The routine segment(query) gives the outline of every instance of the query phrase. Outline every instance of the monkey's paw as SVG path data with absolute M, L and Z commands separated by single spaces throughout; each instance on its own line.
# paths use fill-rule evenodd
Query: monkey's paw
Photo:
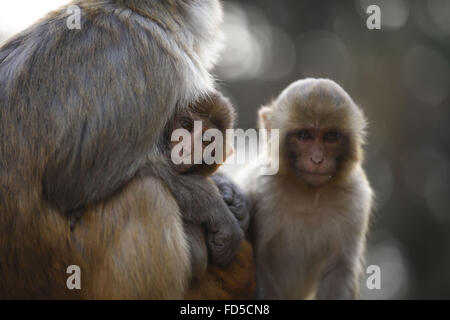
M 208 230 L 207 239 L 207 243 L 212 263 L 216 265 L 224 267 L 230 264 L 237 253 L 244 236 L 244 234 L 240 226 L 232 215 L 230 221 L 221 223 L 217 231 Z
M 229 209 L 234 215 L 238 221 L 241 227 L 244 232 L 248 229 L 249 225 L 250 217 L 250 202 L 249 198 L 245 192 L 236 184 L 229 178 L 223 174 L 220 173 L 213 176 L 212 179 L 216 185 L 224 201 L 227 205 Z

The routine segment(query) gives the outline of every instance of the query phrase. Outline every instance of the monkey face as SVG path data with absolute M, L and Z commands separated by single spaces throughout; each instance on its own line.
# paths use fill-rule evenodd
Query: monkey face
M 283 139 L 280 171 L 284 175 L 290 176 L 294 179 L 311 186 L 320 186 L 325 184 L 342 182 L 348 179 L 355 165 L 361 162 L 362 156 L 362 145 L 364 141 L 366 121 L 362 112 L 347 93 L 338 85 L 330 80 L 324 79 L 303 79 L 295 82 L 283 91 L 278 98 L 269 105 L 261 108 L 259 114 L 261 127 L 269 129 L 281 129 Z
M 189 112 L 177 114 L 166 129 L 166 140 L 168 140 L 166 154 L 169 159 L 174 151 L 178 158 L 182 158 L 184 162 L 177 164 L 172 162 L 174 169 L 180 173 L 195 173 L 207 176 L 215 172 L 218 168 L 233 151 L 232 146 L 228 144 L 226 134 L 226 129 L 233 127 L 234 117 L 234 109 L 228 99 L 223 96 L 220 92 L 216 91 L 211 93 L 206 97 L 191 106 Z M 184 129 L 188 136 L 186 140 L 179 144 L 179 141 L 172 141 L 171 136 L 173 132 L 178 129 Z M 209 157 L 212 157 L 220 161 L 212 163 L 202 158 L 205 151 Z M 216 142 L 216 135 L 220 135 L 220 139 Z M 179 139 L 177 135 L 175 139 Z
M 331 180 L 336 173 L 339 167 L 339 162 L 344 149 L 345 142 L 345 138 L 341 131 L 336 129 L 322 128 L 299 128 L 289 132 L 287 136 L 287 149 L 291 160 L 291 164 L 296 173 L 308 184 L 314 186 L 320 186 Z
M 219 127 L 211 122 L 208 118 L 191 114 L 188 116 L 175 116 L 173 123 L 172 130 L 184 129 L 188 136 L 187 139 L 188 143 L 169 140 L 167 153 L 166 156 L 170 159 L 174 151 L 177 157 L 183 159 L 183 162 L 176 164 L 172 161 L 172 165 L 177 172 L 182 173 L 197 173 L 207 175 L 212 174 L 221 165 L 216 163 L 210 164 L 205 163 L 203 157 L 203 153 L 208 146 L 211 150 L 211 156 L 215 156 L 216 152 L 215 148 L 219 147 L 214 136 L 209 136 L 207 131 L 211 129 L 219 129 Z M 196 150 L 199 152 L 202 162 L 196 164 L 194 154 Z M 224 151 L 225 156 L 229 156 L 226 145 Z
M 191 116 L 176 116 L 174 119 L 173 130 L 184 129 L 189 135 L 188 143 L 181 144 L 181 149 L 177 150 L 178 156 L 184 160 L 181 164 L 173 164 L 173 166 L 178 173 L 185 173 L 191 170 L 195 167 L 194 162 L 194 157 L 195 143 L 200 142 L 201 144 L 201 152 L 207 146 L 214 142 L 208 142 L 203 140 L 203 135 L 206 130 L 210 128 L 216 128 L 203 118 Z M 169 149 L 167 153 L 167 157 L 170 158 L 173 150 L 179 142 L 170 140 L 169 143 Z M 195 120 L 201 124 L 200 126 L 194 125 Z

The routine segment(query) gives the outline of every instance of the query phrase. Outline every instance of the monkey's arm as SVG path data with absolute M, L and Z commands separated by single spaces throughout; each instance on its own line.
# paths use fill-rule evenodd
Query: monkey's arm
M 347 229 L 345 233 L 347 236 L 343 238 L 341 248 L 331 260 L 329 261 L 319 285 L 316 297 L 318 299 L 357 299 L 359 294 L 358 283 L 364 260 L 364 253 L 369 217 L 372 205 L 372 191 L 364 174 L 361 170 L 357 180 L 355 180 L 354 191 L 358 196 L 351 201 L 352 205 L 348 210 L 354 216 L 349 216 L 352 223 Z
M 246 232 L 249 226 L 250 218 L 250 212 L 251 204 L 249 196 L 244 192 L 244 190 L 235 183 L 228 177 L 224 173 L 219 173 L 212 176 L 212 179 L 221 193 L 223 199 L 228 206 L 230 210 L 234 215 L 238 221 L 243 231 Z
M 191 222 L 184 221 L 183 225 L 186 239 L 189 245 L 191 272 L 194 281 L 197 281 L 205 275 L 208 265 L 208 249 L 206 243 L 206 232 L 202 225 L 195 224 Z
M 183 216 L 184 221 L 197 225 L 204 225 L 206 229 L 206 237 L 207 245 L 210 251 L 212 262 L 218 265 L 224 266 L 230 263 L 236 253 L 243 238 L 243 232 L 237 220 L 226 204 L 223 200 L 221 195 L 208 178 L 197 174 L 180 174 L 173 169 L 167 161 L 162 158 L 150 161 L 147 167 L 141 172 L 145 175 L 149 174 L 161 178 L 167 185 L 179 206 Z
M 318 290 L 316 295 L 316 299 L 321 300 L 342 300 L 357 299 L 358 289 L 357 278 L 354 272 L 354 269 L 351 264 L 347 261 L 339 261 L 333 268 L 333 269 L 327 272 L 320 281 Z
M 240 224 L 243 232 L 247 230 L 249 222 L 250 211 L 250 202 L 249 198 L 243 190 L 239 187 L 229 178 L 223 174 L 217 174 L 212 176 L 212 180 L 216 185 L 223 199 Z M 192 272 L 194 279 L 199 280 L 204 276 L 208 265 L 208 254 L 206 244 L 206 231 L 204 226 L 198 225 L 185 221 L 184 224 L 185 233 L 190 247 Z
M 269 268 L 266 267 L 265 263 L 257 263 L 256 276 L 257 287 L 256 285 L 256 298 L 266 300 L 275 300 L 282 299 L 282 295 L 279 286 L 275 280 Z
M 356 299 L 358 294 L 358 277 L 360 266 L 360 257 L 354 252 L 349 252 L 345 253 L 342 253 L 326 266 L 318 287 L 316 295 L 316 299 L 323 300 L 352 299 Z

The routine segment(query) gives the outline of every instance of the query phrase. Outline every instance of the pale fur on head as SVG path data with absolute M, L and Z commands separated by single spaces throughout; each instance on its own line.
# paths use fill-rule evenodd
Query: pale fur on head
M 259 111 L 259 124 L 261 128 L 280 129 L 280 162 L 283 162 L 284 141 L 288 132 L 293 129 L 318 127 L 336 129 L 345 134 L 348 139 L 347 157 L 341 172 L 340 176 L 349 176 L 349 172 L 355 168 L 354 164 L 362 162 L 363 156 L 363 151 L 362 147 L 365 143 L 367 121 L 362 111 L 344 89 L 332 80 L 308 78 L 296 81 L 283 90 L 279 96 L 267 106 L 263 106 Z M 270 157 L 278 157 L 279 155 L 271 154 Z M 266 148 L 270 151 L 274 148 Z
M 282 175 L 283 169 L 288 163 L 282 161 L 284 153 L 280 152 L 280 172 L 272 176 L 258 176 L 258 168 L 250 168 L 246 174 L 242 184 L 250 196 L 253 204 L 251 227 L 251 236 L 255 249 L 257 268 L 257 286 L 259 298 L 280 299 L 305 299 L 309 298 L 332 299 L 353 298 L 357 296 L 358 277 L 362 269 L 365 240 L 372 203 L 373 193 L 361 164 L 361 146 L 364 140 L 366 121 L 361 111 L 346 92 L 333 81 L 324 79 L 306 79 L 295 82 L 286 89 L 268 106 L 263 107 L 259 113 L 261 127 L 271 129 L 280 129 L 280 138 L 282 142 L 288 129 L 312 126 L 336 126 L 350 136 L 352 146 L 347 152 L 353 153 L 348 161 L 351 165 L 344 172 L 339 184 L 328 183 L 326 187 L 310 192 L 294 183 L 299 178 L 292 174 Z

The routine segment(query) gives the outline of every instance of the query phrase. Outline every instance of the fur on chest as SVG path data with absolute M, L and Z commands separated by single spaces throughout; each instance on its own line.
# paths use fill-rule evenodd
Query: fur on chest
M 290 252 L 299 254 L 305 257 L 321 259 L 334 252 L 340 251 L 341 247 L 345 245 L 346 239 L 350 238 L 356 233 L 360 227 L 361 222 L 355 214 L 353 208 L 343 201 L 325 198 L 321 199 L 314 199 L 297 197 L 297 201 L 293 204 L 291 195 L 281 195 L 276 202 L 278 221 L 272 223 L 272 227 L 276 226 L 276 231 L 273 235 L 273 239 L 281 245 L 286 250 Z M 319 251 L 321 256 L 316 256 Z

